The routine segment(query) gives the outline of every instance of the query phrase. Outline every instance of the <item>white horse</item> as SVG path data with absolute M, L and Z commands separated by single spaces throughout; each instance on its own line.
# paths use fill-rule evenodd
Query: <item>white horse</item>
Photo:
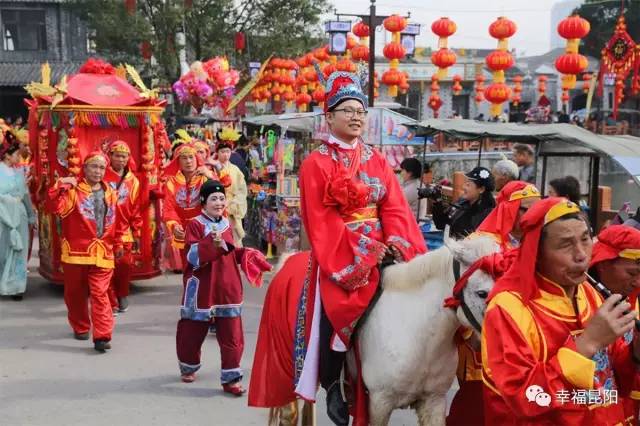
M 384 271 L 382 282 L 384 291 L 359 332 L 359 340 L 363 379 L 369 393 L 369 407 L 370 423 L 375 426 L 387 424 L 394 409 L 410 406 L 416 410 L 420 425 L 445 425 L 446 395 L 454 380 L 458 357 L 454 339 L 455 332 L 462 324 L 479 332 L 486 307 L 486 298 L 495 280 L 480 269 L 471 275 L 462 294 L 467 313 L 460 307 L 455 310 L 443 306 L 443 300 L 451 295 L 455 282 L 454 263 L 459 261 L 461 273 L 480 258 L 498 252 L 499 248 L 492 238 L 480 237 L 460 241 L 446 239 L 445 247 L 415 258 L 410 262 L 389 266 Z
M 494 283 L 494 279 L 480 269 L 473 273 L 462 293 L 464 312 L 460 307 L 455 310 L 443 306 L 443 301 L 450 296 L 457 278 L 476 261 L 499 251 L 499 246 L 490 237 L 478 237 L 459 241 L 445 238 L 445 247 L 417 257 L 408 262 L 391 265 L 384 270 L 382 280 L 383 292 L 358 332 L 358 341 L 361 357 L 362 376 L 369 393 L 369 407 L 370 425 L 387 425 L 393 409 L 411 406 L 417 413 L 420 425 L 445 425 L 446 395 L 454 380 L 458 357 L 454 339 L 455 332 L 462 324 L 479 332 L 486 307 L 486 298 Z M 294 425 L 298 416 L 297 404 L 271 409 L 269 425 Z M 308 426 L 310 418 L 314 418 L 308 402 L 304 402 L 303 425 Z M 347 358 L 353 372 L 354 357 L 352 351 Z M 284 259 L 280 264 L 286 266 Z

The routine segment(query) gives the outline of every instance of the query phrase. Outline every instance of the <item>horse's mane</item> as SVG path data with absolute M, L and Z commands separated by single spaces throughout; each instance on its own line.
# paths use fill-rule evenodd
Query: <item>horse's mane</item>
M 417 256 L 409 262 L 392 265 L 384 269 L 382 284 L 385 289 L 400 291 L 416 289 L 422 286 L 432 277 L 447 277 L 453 274 L 452 267 L 454 256 L 450 248 L 444 246 L 436 250 Z M 495 241 L 491 237 L 479 236 L 455 242 L 463 253 L 464 259 L 473 261 L 495 252 L 497 248 Z

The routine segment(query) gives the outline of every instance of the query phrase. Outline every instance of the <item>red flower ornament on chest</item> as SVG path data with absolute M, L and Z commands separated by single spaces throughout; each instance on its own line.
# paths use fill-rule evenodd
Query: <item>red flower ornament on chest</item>
M 369 200 L 371 189 L 369 186 L 349 175 L 348 171 L 341 167 L 338 170 L 327 183 L 323 200 L 325 205 L 336 207 L 342 215 L 348 215 L 358 210 L 367 206 Z

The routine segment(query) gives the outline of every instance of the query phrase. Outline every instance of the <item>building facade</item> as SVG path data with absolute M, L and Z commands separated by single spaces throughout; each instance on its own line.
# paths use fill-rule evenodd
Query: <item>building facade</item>
M 63 0 L 28 0 L 14 1 L 0 0 L 0 24 L 2 28 L 2 40 L 0 52 L 0 117 L 11 118 L 18 116 L 26 117 L 26 110 L 23 100 L 27 96 L 24 86 L 32 81 L 41 81 L 41 64 L 48 61 L 52 70 L 52 82 L 56 84 L 62 76 L 75 73 L 88 56 L 91 49 L 86 25 L 66 7 Z

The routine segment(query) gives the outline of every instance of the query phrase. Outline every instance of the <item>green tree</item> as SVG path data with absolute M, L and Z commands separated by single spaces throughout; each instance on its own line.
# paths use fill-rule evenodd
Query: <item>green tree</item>
M 626 0 L 622 2 L 618 0 L 605 1 L 601 0 L 588 0 L 575 11 L 581 16 L 591 23 L 591 31 L 583 41 L 581 48 L 582 53 L 598 58 L 601 56 L 601 51 L 613 34 L 618 19 L 620 15 L 621 2 L 624 4 L 624 14 L 628 32 L 634 40 L 638 43 L 640 42 L 640 0 Z
M 324 36 L 319 25 L 322 13 L 328 10 L 328 0 L 137 0 L 135 13 L 129 15 L 122 0 L 70 0 L 68 4 L 84 19 L 93 31 L 97 54 L 113 62 L 127 62 L 142 68 L 145 75 L 156 77 L 167 84 L 174 81 L 180 76 L 179 55 L 180 48 L 176 44 L 176 34 L 182 31 L 185 35 L 189 62 L 226 54 L 238 69 L 245 70 L 247 62 L 264 60 L 271 54 L 286 56 L 298 55 L 320 45 Z M 234 51 L 233 36 L 236 31 L 245 32 L 247 40 L 247 51 L 239 56 Z M 150 43 L 156 65 L 145 63 L 140 55 L 142 42 Z

